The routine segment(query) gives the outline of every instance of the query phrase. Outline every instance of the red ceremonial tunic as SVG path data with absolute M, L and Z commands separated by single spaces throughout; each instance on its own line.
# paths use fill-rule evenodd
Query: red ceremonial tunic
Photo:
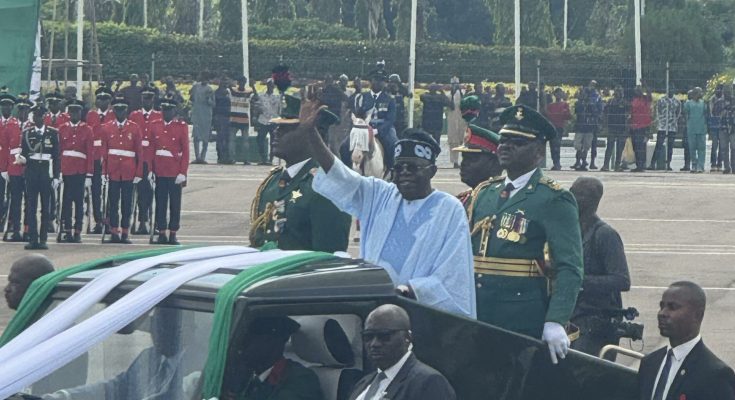
M 179 174 L 187 175 L 189 162 L 189 142 L 188 127 L 186 123 L 179 120 L 175 119 L 168 124 L 161 120 L 157 121 L 151 125 L 154 152 L 153 167 L 154 174 L 159 177 L 175 177 Z
M 105 154 L 105 150 L 103 147 L 103 134 L 102 125 L 106 124 L 106 123 L 115 121 L 115 115 L 109 107 L 107 110 L 103 112 L 98 109 L 87 113 L 86 122 L 88 126 L 92 129 L 93 135 L 92 143 L 93 147 L 93 160 L 99 160 L 103 158 Z
M 56 114 L 52 114 L 48 111 L 44 116 L 44 125 L 49 126 L 58 130 L 62 125 L 69 121 L 69 115 L 66 113 L 60 112 Z
M 0 172 L 7 172 L 12 176 L 22 176 L 24 173 L 24 165 L 14 164 L 16 154 L 20 154 L 21 150 L 22 131 L 19 120 L 14 117 L 3 119 L 0 116 Z
M 92 130 L 86 123 L 80 122 L 73 126 L 71 122 L 67 122 L 59 128 L 59 140 L 61 152 L 61 174 L 66 175 L 93 174 L 93 137 Z
M 151 124 L 162 119 L 162 114 L 160 111 L 152 110 L 145 112 L 142 108 L 133 112 L 129 115 L 129 119 L 139 125 L 141 135 L 142 155 L 142 159 L 141 161 L 149 164 L 149 170 L 154 156 L 154 152 L 152 144 L 151 128 Z
M 136 124 L 128 120 L 121 125 L 116 121 L 114 121 L 103 125 L 103 148 L 107 150 L 103 160 L 104 170 L 104 174 L 108 175 L 111 181 L 132 181 L 134 177 L 142 177 L 142 163 L 139 162 L 141 151 L 141 138 L 139 128 Z

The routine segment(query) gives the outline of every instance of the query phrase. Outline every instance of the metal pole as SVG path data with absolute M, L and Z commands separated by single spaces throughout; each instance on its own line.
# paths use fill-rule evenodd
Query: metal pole
M 144 28 L 147 28 L 148 26 L 148 15 L 147 17 L 148 11 L 148 0 L 143 0 L 143 24 Z
M 520 0 L 515 0 L 514 13 L 514 40 L 515 54 L 514 58 L 515 72 L 515 92 L 516 98 L 520 95 L 521 89 L 521 60 L 520 45 L 521 41 L 520 20 Z
M 248 17 L 248 13 L 247 0 L 241 0 L 242 33 L 242 37 L 241 38 L 242 42 L 243 62 L 243 76 L 250 79 L 249 74 L 249 36 Z
M 153 82 L 155 81 L 155 52 L 151 54 L 151 66 L 150 77 L 150 81 Z
M 49 49 L 47 80 L 49 85 L 51 83 L 53 66 L 54 49 L 55 37 L 55 29 L 52 24 Z M 52 21 L 56 22 L 57 6 L 57 0 L 54 0 L 53 4 L 52 17 Z
M 63 72 L 64 80 L 64 86 L 66 86 L 68 82 L 68 64 L 69 56 L 68 52 L 69 40 L 69 15 L 70 7 L 69 0 L 65 0 L 64 30 L 64 74 Z
M 541 112 L 541 96 L 543 95 L 541 91 L 541 63 L 540 59 L 537 59 L 537 73 L 536 80 L 537 92 L 536 107 L 537 111 Z
M 666 83 L 665 81 L 666 87 L 666 94 L 668 97 L 670 90 L 670 64 L 667 60 L 666 65 Z M 668 109 L 667 107 L 667 111 L 668 113 Z
M 634 20 L 635 34 L 635 51 L 636 73 L 636 85 L 640 85 L 642 78 L 641 46 L 641 0 L 634 0 L 635 14 Z
M 415 87 L 415 64 L 416 56 L 415 52 L 416 42 L 417 7 L 417 0 L 412 0 L 411 9 L 410 40 L 409 63 L 409 73 L 408 77 L 409 93 L 413 94 Z M 408 127 L 413 128 L 414 108 L 414 97 L 410 95 L 408 103 Z
M 201 40 L 203 37 L 203 30 L 204 10 L 204 0 L 200 0 L 199 3 L 199 10 L 198 31 L 198 36 Z
M 569 28 L 569 0 L 564 0 L 564 45 L 563 47 L 565 51 L 567 48 L 567 31 Z
M 84 0 L 77 0 L 77 57 L 76 79 L 77 95 L 77 99 L 80 100 L 84 97 L 82 95 L 83 73 L 83 45 L 84 23 Z

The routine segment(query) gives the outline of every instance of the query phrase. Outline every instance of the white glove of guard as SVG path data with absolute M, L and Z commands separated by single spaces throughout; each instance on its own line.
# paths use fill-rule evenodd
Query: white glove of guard
M 91 176 L 87 176 L 85 179 L 85 183 L 84 184 L 85 188 L 90 188 L 92 185 L 92 178 Z
M 563 326 L 555 322 L 545 322 L 542 336 L 542 340 L 548 344 L 552 364 L 557 364 L 559 359 L 564 359 L 568 351 L 570 345 L 570 341 Z
M 7 171 L 3 172 L 0 172 L 0 177 L 1 175 L 3 179 L 7 182 L 9 180 L 9 176 Z
M 101 178 L 102 184 L 108 184 L 109 182 L 109 176 L 107 175 L 102 175 Z
M 142 178 L 138 177 L 134 177 L 133 182 L 133 184 L 137 184 L 142 181 Z
M 14 164 L 18 165 L 22 165 L 26 164 L 27 160 L 26 159 L 23 155 L 19 154 L 15 154 L 15 159 Z
M 60 184 L 60 180 L 58 178 L 54 178 L 52 181 L 52 186 L 53 190 L 57 190 Z
M 186 176 L 182 174 L 178 174 L 176 177 L 175 182 L 175 184 L 180 184 L 186 181 Z

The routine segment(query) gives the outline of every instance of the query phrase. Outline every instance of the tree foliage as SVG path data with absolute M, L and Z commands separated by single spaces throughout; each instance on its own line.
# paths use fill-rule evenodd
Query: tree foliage
M 551 18 L 548 0 L 521 0 L 520 6 L 521 10 L 521 42 L 526 46 L 530 46 L 549 47 L 555 43 L 555 38 Z M 506 0 L 493 0 L 492 6 L 493 18 L 495 28 L 494 35 L 494 43 L 500 45 L 512 45 L 514 41 L 514 2 Z

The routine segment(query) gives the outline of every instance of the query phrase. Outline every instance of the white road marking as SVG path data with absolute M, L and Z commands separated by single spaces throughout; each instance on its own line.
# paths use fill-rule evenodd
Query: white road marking
M 249 212 L 243 211 L 231 211 L 219 210 L 215 211 L 199 210 L 182 210 L 182 214 L 249 214 Z
M 631 289 L 646 290 L 664 290 L 668 289 L 668 286 L 631 286 Z M 701 289 L 708 291 L 735 291 L 735 288 L 723 287 L 704 287 Z

